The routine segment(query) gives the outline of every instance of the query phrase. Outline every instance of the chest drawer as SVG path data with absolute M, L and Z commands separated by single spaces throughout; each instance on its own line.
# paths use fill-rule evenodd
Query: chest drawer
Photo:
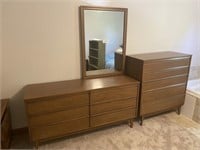
M 180 106 L 184 104 L 185 94 L 183 94 L 181 95 L 171 96 L 159 99 L 160 100 L 154 101 L 152 103 L 152 101 L 144 103 L 139 107 L 141 107 L 140 111 L 140 115 L 144 115 L 147 114 L 161 111 L 166 110 L 170 108 L 174 108 Z
M 149 102 L 153 102 L 152 103 L 156 101 L 160 101 L 160 100 L 168 98 L 169 96 L 184 95 L 185 93 L 186 87 L 185 83 L 184 85 L 177 86 L 166 88 L 161 89 L 147 92 L 144 92 L 141 96 L 142 105 Z
M 93 115 L 102 114 L 102 113 L 115 111 L 120 109 L 124 109 L 129 107 L 134 108 L 136 107 L 136 98 L 128 98 L 130 99 L 125 99 L 121 100 L 108 102 L 94 105 L 91 106 L 91 115 Z
M 91 95 L 90 100 L 91 100 L 91 104 L 95 104 L 107 102 L 116 100 L 125 99 L 133 97 L 136 97 L 138 93 L 138 86 L 136 85 L 129 85 L 127 86 L 117 87 L 113 88 L 109 88 L 93 91 L 91 91 Z
M 33 141 L 40 140 L 48 138 L 60 137 L 61 136 L 72 133 L 76 131 L 80 131 L 89 128 L 89 118 L 81 118 L 83 119 L 79 119 L 65 122 L 53 125 L 48 126 L 44 126 L 31 128 L 31 133 L 32 139 Z
M 158 80 L 154 81 L 146 82 L 142 83 L 142 92 L 148 91 L 150 90 L 154 90 L 167 87 L 172 86 L 174 86 L 178 84 L 186 84 L 187 80 L 188 77 L 186 75 L 184 76 L 173 77 L 171 78 Z
M 88 93 L 84 93 L 82 94 L 66 95 L 62 96 L 50 97 L 41 99 L 37 101 L 33 102 L 26 103 L 27 109 L 28 114 L 31 115 L 35 115 L 47 113 L 53 112 L 61 110 L 65 110 L 67 109 L 79 107 L 84 106 L 88 106 L 89 104 L 89 95 Z
M 95 127 L 111 123 L 125 120 L 133 118 L 136 116 L 136 110 L 132 108 L 128 109 L 125 109 L 120 111 L 107 114 L 95 116 L 96 117 L 91 117 L 91 126 L 94 127 Z
M 189 67 L 187 67 L 189 66 L 185 67 L 171 68 L 163 70 L 158 70 L 154 72 L 148 73 L 144 73 L 143 76 L 143 82 L 151 81 L 159 79 L 161 79 L 174 76 L 181 75 L 187 75 L 189 71 Z
M 39 126 L 50 125 L 65 121 L 69 121 L 74 119 L 78 119 L 82 118 L 89 117 L 89 106 L 85 106 L 85 107 L 76 108 L 67 110 L 60 111 L 52 113 L 49 113 L 41 115 L 33 116 L 29 118 L 29 125 L 33 127 L 35 126 Z
M 152 73 L 163 70 L 170 68 L 185 66 L 189 66 L 190 62 L 190 57 L 182 57 L 178 58 L 174 58 L 166 59 L 159 60 L 155 60 L 152 62 L 145 62 L 143 68 L 143 73 Z

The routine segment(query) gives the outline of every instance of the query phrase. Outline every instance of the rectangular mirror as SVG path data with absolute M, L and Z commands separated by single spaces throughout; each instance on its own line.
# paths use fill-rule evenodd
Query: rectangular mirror
M 120 74 L 124 71 L 125 58 L 126 44 L 127 19 L 127 14 L 128 10 L 125 8 L 116 8 L 100 7 L 80 6 L 80 20 L 81 46 L 82 62 L 81 60 L 82 66 L 82 77 L 85 78 L 108 76 Z

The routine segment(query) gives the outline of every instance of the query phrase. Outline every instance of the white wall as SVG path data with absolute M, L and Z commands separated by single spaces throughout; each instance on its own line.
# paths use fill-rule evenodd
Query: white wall
M 196 5 L 198 0 L 122 0 L 73 0 L 4 0 L 3 5 L 3 86 L 2 94 L 4 98 L 11 97 L 11 108 L 13 127 L 18 128 L 26 125 L 23 97 L 23 92 L 22 88 L 26 85 L 32 83 L 56 81 L 80 78 L 80 59 L 79 36 L 78 11 L 78 6 L 82 4 L 91 5 L 99 5 L 121 7 L 127 7 L 129 10 L 128 25 L 127 54 L 142 53 L 146 52 L 172 50 L 192 53 L 196 53 L 193 58 L 192 65 L 198 65 L 200 56 L 197 45 L 197 13 Z
M 55 81 L 79 78 L 80 76 L 80 63 L 78 19 L 78 6 L 76 6 L 75 2 L 71 0 L 61 1 L 29 0 L 28 1 L 22 0 L 14 1 L 8 0 L 10 1 L 4 1 L 3 6 L 3 33 L 4 37 L 3 52 L 3 97 L 11 97 L 12 99 L 10 103 L 11 107 L 11 114 L 13 126 L 15 128 L 23 127 L 26 123 L 22 88 L 26 85 L 32 83 Z
M 2 1 L 0 1 L 0 101 L 2 98 Z
M 197 14 L 196 12 L 197 16 L 197 50 L 198 54 L 199 54 L 197 58 L 196 58 L 198 62 L 198 66 L 200 66 L 200 59 L 199 61 L 200 55 L 200 0 L 197 0 L 197 8 L 196 6 Z
M 132 5 L 131 9 L 129 9 L 129 21 L 127 51 L 128 54 L 134 53 L 138 53 L 152 51 L 170 50 L 182 52 L 195 54 L 192 61 L 192 65 L 200 65 L 198 59 L 200 58 L 200 54 L 198 49 L 196 45 L 197 39 L 197 29 L 196 22 L 197 18 L 196 9 L 196 0 L 175 0 L 149 1 L 142 0 L 142 1 Z

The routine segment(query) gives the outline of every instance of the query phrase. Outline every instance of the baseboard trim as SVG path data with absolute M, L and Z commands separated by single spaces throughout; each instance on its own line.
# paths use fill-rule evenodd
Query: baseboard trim
M 27 133 L 28 133 L 28 127 L 26 125 L 26 127 L 14 129 L 12 129 L 12 135 L 20 134 Z

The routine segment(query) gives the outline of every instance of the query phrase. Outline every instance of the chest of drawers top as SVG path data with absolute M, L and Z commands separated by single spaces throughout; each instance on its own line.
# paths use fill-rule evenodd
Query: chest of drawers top
M 80 79 L 65 81 L 56 82 L 46 83 L 35 84 L 27 85 L 24 89 L 24 99 L 26 102 L 31 101 L 32 101 L 35 99 L 47 97 L 54 96 L 69 94 L 73 94 L 78 93 L 91 91 L 95 90 L 108 88 L 122 86 L 130 85 L 134 84 L 138 84 L 140 83 L 136 80 L 131 78 L 124 75 L 120 75 L 122 76 L 117 76 L 101 78 L 91 79 Z
M 151 81 L 168 78 L 173 76 L 175 77 L 176 76 L 187 75 L 189 70 L 191 56 L 192 55 L 175 52 L 166 51 L 168 52 L 164 52 L 148 53 L 142 54 L 130 55 L 126 57 L 126 74 L 133 77 L 138 80 L 144 82 Z
M 152 61 L 168 59 L 172 59 L 175 58 L 173 59 L 184 57 L 182 58 L 187 57 L 191 57 L 191 55 L 190 54 L 186 54 L 177 52 L 169 51 L 165 51 L 163 52 L 158 52 L 148 53 L 140 54 L 130 55 L 127 57 L 134 57 L 136 59 L 143 61 L 147 63 L 150 63 Z

